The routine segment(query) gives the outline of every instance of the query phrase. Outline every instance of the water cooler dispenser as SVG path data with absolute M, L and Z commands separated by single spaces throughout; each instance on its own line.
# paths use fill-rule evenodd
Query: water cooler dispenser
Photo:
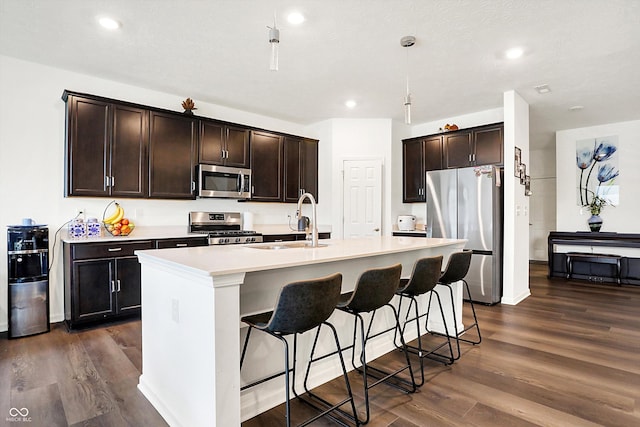
M 48 228 L 44 226 L 32 225 L 34 226 L 9 226 L 7 231 L 8 249 L 8 326 L 9 338 L 17 338 L 50 331 L 48 267 Z

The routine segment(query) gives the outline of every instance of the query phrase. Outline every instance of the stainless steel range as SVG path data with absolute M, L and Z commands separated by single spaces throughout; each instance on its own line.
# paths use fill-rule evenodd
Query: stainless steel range
M 209 238 L 209 245 L 240 244 L 263 242 L 262 234 L 253 231 L 240 230 L 242 222 L 240 213 L 220 212 L 189 212 L 189 231 L 192 233 L 199 233 L 208 234 Z

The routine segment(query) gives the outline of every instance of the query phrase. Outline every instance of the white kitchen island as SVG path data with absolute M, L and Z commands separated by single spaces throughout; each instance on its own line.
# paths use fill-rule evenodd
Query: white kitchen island
M 352 290 L 359 275 L 366 269 L 401 263 L 403 277 L 409 277 L 416 258 L 443 254 L 446 260 L 450 253 L 464 248 L 464 240 L 399 237 L 378 237 L 346 240 L 322 240 L 323 248 L 258 249 L 273 244 L 247 245 L 229 245 L 141 251 L 136 252 L 142 266 L 142 371 L 138 387 L 171 426 L 238 426 L 241 422 L 284 401 L 283 379 L 276 379 L 240 393 L 240 385 L 283 369 L 282 348 L 278 341 L 258 333 L 252 334 L 247 359 L 241 375 L 239 367 L 241 336 L 246 333 L 239 320 L 242 315 L 272 309 L 281 287 L 288 282 L 322 276 L 336 272 L 343 273 L 343 292 Z M 315 365 L 309 384 L 314 387 L 339 375 L 337 358 L 329 358 Z M 343 313 L 335 312 L 329 320 L 337 327 L 342 344 L 349 343 L 354 320 Z M 313 333 L 305 333 L 299 341 L 298 380 L 302 379 Z M 375 340 L 367 350 L 372 358 L 394 349 L 390 333 Z M 376 317 L 376 328 L 383 328 L 390 324 L 390 313 Z M 462 293 L 459 287 L 456 292 L 456 304 L 461 310 Z

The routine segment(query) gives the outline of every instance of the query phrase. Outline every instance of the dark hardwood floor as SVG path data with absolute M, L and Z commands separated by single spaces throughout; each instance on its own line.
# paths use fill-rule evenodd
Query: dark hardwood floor
M 402 427 L 425 426 L 640 426 L 640 287 L 606 285 L 546 278 L 546 265 L 532 264 L 530 279 L 532 296 L 516 306 L 476 306 L 484 340 L 479 346 L 463 345 L 461 359 L 451 366 L 426 361 L 426 382 L 415 394 L 406 394 L 383 384 L 372 389 L 372 419 L 369 425 Z M 9 341 L 4 333 L 0 339 L 0 426 L 166 426 L 164 421 L 136 388 L 141 368 L 141 341 L 139 320 L 80 332 L 68 333 L 61 324 L 53 325 L 51 333 Z M 279 407 L 243 423 L 245 427 L 283 425 L 283 408 Z M 30 423 L 11 419 L 10 408 L 28 408 Z M 318 392 L 327 395 L 340 392 L 336 382 L 331 382 L 319 388 Z M 293 407 L 294 421 L 310 414 L 306 406 L 298 404 Z M 359 375 L 350 373 L 356 396 L 361 396 Z M 395 351 L 382 358 L 385 363 L 395 363 L 401 356 Z M 313 425 L 334 425 L 328 420 L 322 419 Z

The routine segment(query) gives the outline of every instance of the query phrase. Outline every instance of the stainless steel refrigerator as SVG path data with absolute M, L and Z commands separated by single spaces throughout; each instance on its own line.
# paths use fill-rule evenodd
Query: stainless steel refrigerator
M 502 184 L 503 169 L 495 166 L 480 166 L 458 169 L 452 169 L 427 172 L 426 215 L 426 225 L 427 237 L 457 238 L 469 240 L 464 248 L 473 251 L 470 270 L 465 279 L 470 287 L 471 297 L 465 293 L 464 298 L 487 304 L 493 304 L 500 301 L 502 294 L 503 190 Z

